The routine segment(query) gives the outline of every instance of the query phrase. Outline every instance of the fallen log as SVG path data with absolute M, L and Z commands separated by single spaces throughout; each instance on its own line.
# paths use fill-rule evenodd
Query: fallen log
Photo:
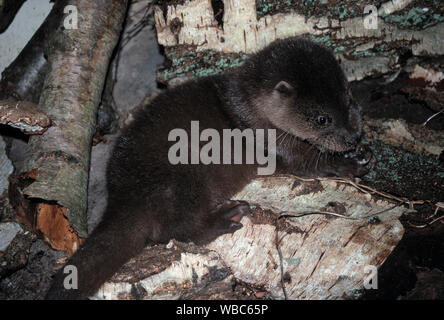
M 418 57 L 438 55 L 444 54 L 444 28 L 443 7 L 436 2 L 431 2 L 423 6 L 412 0 L 377 1 L 377 7 L 358 0 L 332 3 L 328 0 L 323 3 L 312 1 L 233 0 L 227 1 L 191 0 L 189 1 L 157 1 L 158 5 L 154 7 L 156 28 L 159 43 L 165 47 L 165 52 L 170 61 L 169 65 L 158 73 L 158 80 L 166 84 L 191 77 L 221 73 L 224 69 L 240 64 L 245 58 L 245 53 L 250 54 L 257 51 L 276 39 L 294 36 L 305 36 L 330 48 L 340 62 L 349 81 L 360 80 L 364 77 L 395 73 L 401 68 L 402 55 L 411 54 Z
M 235 297 L 232 283 L 242 283 L 251 289 L 251 295 L 243 298 L 304 299 L 346 299 L 354 296 L 364 289 L 365 280 L 369 276 L 367 268 L 379 268 L 403 237 L 404 229 L 398 218 L 408 209 L 383 199 L 379 199 L 349 184 L 327 179 L 304 181 L 292 176 L 280 176 L 254 180 L 233 198 L 248 201 L 252 209 L 252 214 L 242 219 L 243 227 L 233 234 L 221 236 L 204 248 L 172 241 L 166 246 L 149 247 L 140 255 L 129 262 L 99 290 L 93 299 L 195 299 L 199 298 L 218 299 Z

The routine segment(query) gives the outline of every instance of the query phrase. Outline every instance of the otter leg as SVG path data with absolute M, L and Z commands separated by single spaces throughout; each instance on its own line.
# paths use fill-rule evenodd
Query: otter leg
M 246 201 L 232 200 L 228 200 L 215 208 L 214 213 L 216 215 L 220 215 L 223 219 L 231 221 L 235 223 L 239 223 L 243 216 L 250 214 L 250 205 Z

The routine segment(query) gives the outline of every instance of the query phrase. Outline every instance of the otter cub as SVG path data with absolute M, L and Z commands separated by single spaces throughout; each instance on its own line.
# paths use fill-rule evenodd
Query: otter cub
M 222 234 L 236 231 L 242 226 L 239 221 L 250 210 L 247 203 L 228 200 L 245 186 L 257 173 L 258 164 L 176 164 L 171 164 L 168 157 L 170 147 L 175 143 L 169 140 L 169 133 L 178 127 L 190 133 L 190 122 L 198 120 L 201 128 L 212 128 L 222 133 L 224 129 L 275 129 L 277 139 L 275 151 L 278 172 L 309 176 L 358 176 L 366 173 L 370 152 L 357 150 L 361 129 L 361 122 L 358 108 L 349 94 L 347 82 L 339 65 L 329 50 L 308 40 L 291 38 L 277 41 L 246 60 L 244 65 L 226 74 L 193 80 L 163 93 L 135 115 L 134 120 L 123 132 L 116 145 L 109 163 L 107 172 L 109 199 L 103 220 L 86 241 L 66 264 L 77 266 L 78 273 L 78 289 L 65 290 L 63 286 L 64 275 L 62 269 L 58 272 L 47 295 L 47 299 L 78 299 L 90 296 L 126 262 L 150 243 L 167 243 L 171 238 L 203 244 Z M 245 152 L 245 142 L 242 147 Z

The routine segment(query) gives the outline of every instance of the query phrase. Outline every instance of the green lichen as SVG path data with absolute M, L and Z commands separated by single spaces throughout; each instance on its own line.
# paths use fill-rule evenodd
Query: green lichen
M 319 36 L 312 35 L 308 35 L 307 38 L 313 41 L 321 44 L 332 49 L 335 53 L 341 53 L 351 48 L 354 48 L 357 44 L 355 40 L 350 39 L 344 40 L 346 39 L 331 39 L 329 35 Z
M 290 265 L 296 265 L 300 263 L 301 259 L 302 258 L 299 257 L 295 258 L 286 258 L 284 259 L 286 263 L 288 263 Z
M 357 289 L 353 289 L 355 290 L 347 291 L 344 293 L 346 297 L 353 299 L 358 299 L 362 297 L 363 295 L 363 290 Z
M 339 15 L 339 19 L 341 20 L 345 19 L 344 18 L 347 14 L 347 9 L 345 8 L 340 8 L 339 11 L 340 11 Z
M 193 48 L 179 47 L 167 48 L 165 54 L 170 64 L 167 68 L 162 69 L 158 71 L 157 76 L 158 81 L 162 83 L 166 83 L 172 79 L 182 77 L 202 77 L 209 76 L 221 73 L 228 69 L 242 65 L 247 56 L 241 52 L 240 54 L 230 53 L 225 54 L 213 51 L 209 51 L 196 52 Z
M 353 55 L 357 57 L 364 57 L 375 56 L 376 54 L 375 52 L 369 51 L 362 51 L 356 52 L 357 51 L 353 52 L 352 51 L 352 55 Z
M 307 19 L 314 16 L 318 17 L 325 16 L 336 19 L 342 20 L 357 16 L 362 15 L 364 6 L 370 3 L 379 6 L 382 1 L 378 0 L 369 1 L 361 0 L 350 2 L 352 1 L 337 1 L 315 0 L 306 0 L 302 1 L 298 0 L 256 0 L 256 10 L 258 19 L 266 15 L 272 15 L 278 13 L 285 13 L 296 12 L 302 15 Z
M 328 35 L 306 35 L 307 38 L 313 41 L 321 44 L 332 49 L 335 54 L 345 54 L 353 56 L 357 58 L 361 57 L 382 56 L 387 56 L 392 57 L 398 55 L 400 51 L 405 50 L 409 50 L 409 46 L 408 42 L 398 41 L 399 42 L 394 42 L 389 45 L 385 43 L 378 43 L 372 48 L 366 50 L 362 50 L 356 51 L 356 49 L 359 45 L 363 43 L 361 39 L 333 39 Z
M 274 14 L 279 12 L 283 13 L 287 13 L 294 12 L 294 9 L 293 0 L 280 0 L 282 1 L 274 0 L 256 0 L 256 7 L 257 15 L 258 19 L 266 15 L 269 15 Z
M 413 7 L 409 6 L 403 10 L 391 15 L 380 15 L 384 20 L 389 23 L 393 23 L 398 25 L 402 28 L 424 29 L 429 27 L 440 22 L 444 21 L 444 10 L 442 5 L 440 5 L 435 1 L 431 2 L 425 2 L 423 7 Z
M 363 15 L 363 10 L 365 6 L 371 4 L 379 8 L 384 1 L 378 0 L 335 1 L 315 0 L 306 0 L 302 1 L 296 0 L 256 0 L 256 10 L 258 19 L 266 15 L 272 15 L 278 13 L 287 13 L 296 12 L 302 15 L 307 19 L 314 16 L 319 17 L 326 16 L 332 19 L 344 20 Z M 404 28 L 424 29 L 440 22 L 444 21 L 444 8 L 439 0 L 425 0 L 414 2 L 402 10 L 389 15 L 382 14 L 381 17 L 387 22 L 397 24 Z
M 366 184 L 379 190 L 385 191 L 412 199 L 425 199 L 435 201 L 440 201 L 444 195 L 444 177 L 439 175 L 442 170 L 442 166 L 437 158 L 430 157 L 423 154 L 411 153 L 401 148 L 392 146 L 378 140 L 374 141 L 369 141 L 364 139 L 363 143 L 369 146 L 377 161 L 374 167 L 363 179 Z
M 335 53 L 343 51 L 347 48 L 343 46 L 336 46 L 335 48 L 334 46 L 334 51 Z
M 308 37 L 313 41 L 316 42 L 325 44 L 329 43 L 330 37 L 330 35 L 320 36 L 309 35 Z

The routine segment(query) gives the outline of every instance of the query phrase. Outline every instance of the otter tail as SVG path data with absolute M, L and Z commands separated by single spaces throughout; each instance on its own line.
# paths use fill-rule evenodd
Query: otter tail
M 146 224 L 139 223 L 134 214 L 129 214 L 124 217 L 105 221 L 99 225 L 87 239 L 85 242 L 61 269 L 57 272 L 54 278 L 53 283 L 46 296 L 45 299 L 64 300 L 86 299 L 97 292 L 101 285 L 120 269 L 120 267 L 130 259 L 135 256 L 147 245 L 148 239 L 148 231 L 142 227 Z M 64 284 L 68 276 L 71 276 L 75 273 L 68 274 L 64 273 L 65 266 L 74 266 L 77 273 L 77 289 L 71 288 L 66 289 Z

